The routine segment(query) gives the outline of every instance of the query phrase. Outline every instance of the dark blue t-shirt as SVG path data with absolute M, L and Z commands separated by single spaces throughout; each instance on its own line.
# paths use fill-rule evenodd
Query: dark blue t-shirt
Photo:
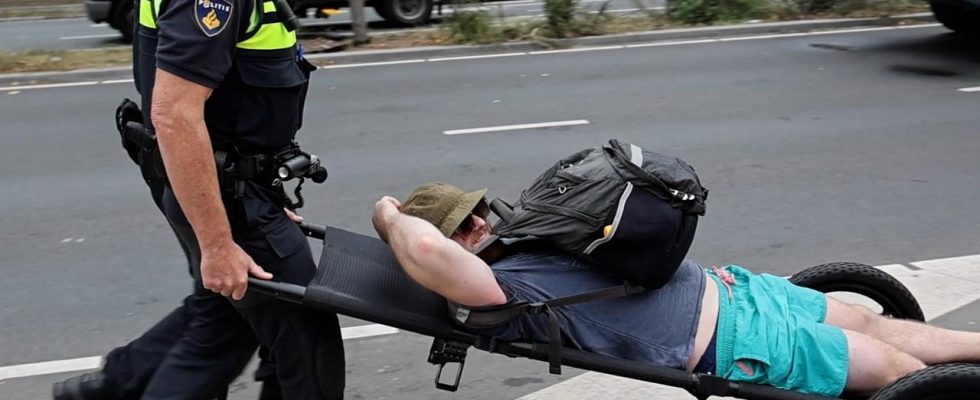
M 672 368 L 684 369 L 692 351 L 701 309 L 706 277 L 702 268 L 693 262 L 685 261 L 666 285 L 659 289 L 625 297 L 588 302 L 556 308 L 560 323 L 564 345 L 590 352 Z M 581 261 L 560 253 L 520 253 L 494 263 L 491 267 L 509 302 L 524 300 L 534 302 L 592 291 L 623 284 L 623 280 Z M 546 315 L 524 315 L 513 320 L 505 326 L 484 330 L 480 333 L 511 341 L 548 342 L 548 324 Z

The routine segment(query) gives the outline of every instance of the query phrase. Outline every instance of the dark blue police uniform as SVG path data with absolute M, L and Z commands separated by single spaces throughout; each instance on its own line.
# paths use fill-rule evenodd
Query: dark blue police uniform
M 266 351 L 260 374 L 277 377 L 284 399 L 341 399 L 344 387 L 344 354 L 337 316 L 269 299 L 250 290 L 241 301 L 231 301 L 203 287 L 200 275 L 200 251 L 190 225 L 169 187 L 163 189 L 158 201 L 187 254 L 195 284 L 185 303 L 139 338 L 107 355 L 104 368 L 106 397 L 157 399 L 202 399 L 215 397 L 242 369 L 260 343 Z M 151 102 L 156 68 L 215 90 L 205 104 L 205 121 L 215 150 L 240 158 L 275 154 L 291 145 L 300 126 L 311 65 L 299 55 L 295 35 L 277 19 L 274 2 L 258 0 L 142 0 L 138 2 L 139 28 L 134 43 L 134 73 L 147 129 L 152 133 Z M 258 175 L 240 179 L 222 177 L 222 197 L 236 243 L 277 280 L 305 285 L 312 279 L 316 269 L 306 237 L 285 214 L 286 197 L 275 178 Z

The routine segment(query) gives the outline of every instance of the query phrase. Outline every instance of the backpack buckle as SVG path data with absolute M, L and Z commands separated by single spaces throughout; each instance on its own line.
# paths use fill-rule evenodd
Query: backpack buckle
M 531 303 L 527 305 L 527 314 L 540 314 L 549 311 L 550 307 L 546 303 L 540 302 L 534 302 L 536 303 Z

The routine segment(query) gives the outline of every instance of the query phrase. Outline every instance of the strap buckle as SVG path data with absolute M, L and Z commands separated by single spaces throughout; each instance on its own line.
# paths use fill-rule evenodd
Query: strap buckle
M 469 345 L 465 343 L 456 341 L 434 338 L 428 358 L 428 362 L 439 366 L 434 382 L 437 389 L 454 392 L 458 389 Z M 459 364 L 453 384 L 443 383 L 441 379 L 444 368 L 449 363 L 457 363 Z

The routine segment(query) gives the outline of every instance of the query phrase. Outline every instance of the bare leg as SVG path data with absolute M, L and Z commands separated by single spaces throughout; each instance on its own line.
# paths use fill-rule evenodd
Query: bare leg
M 843 330 L 848 342 L 848 374 L 845 388 L 849 392 L 869 394 L 909 373 L 925 368 L 924 364 L 911 355 L 907 354 L 884 342 L 864 334 L 844 329 Z
M 913 321 L 887 318 L 875 313 L 866 307 L 859 305 L 847 304 L 827 296 L 828 308 L 825 323 L 848 330 L 859 332 L 880 340 L 893 346 L 929 365 L 953 362 L 973 362 L 980 361 L 980 333 L 949 330 Z

